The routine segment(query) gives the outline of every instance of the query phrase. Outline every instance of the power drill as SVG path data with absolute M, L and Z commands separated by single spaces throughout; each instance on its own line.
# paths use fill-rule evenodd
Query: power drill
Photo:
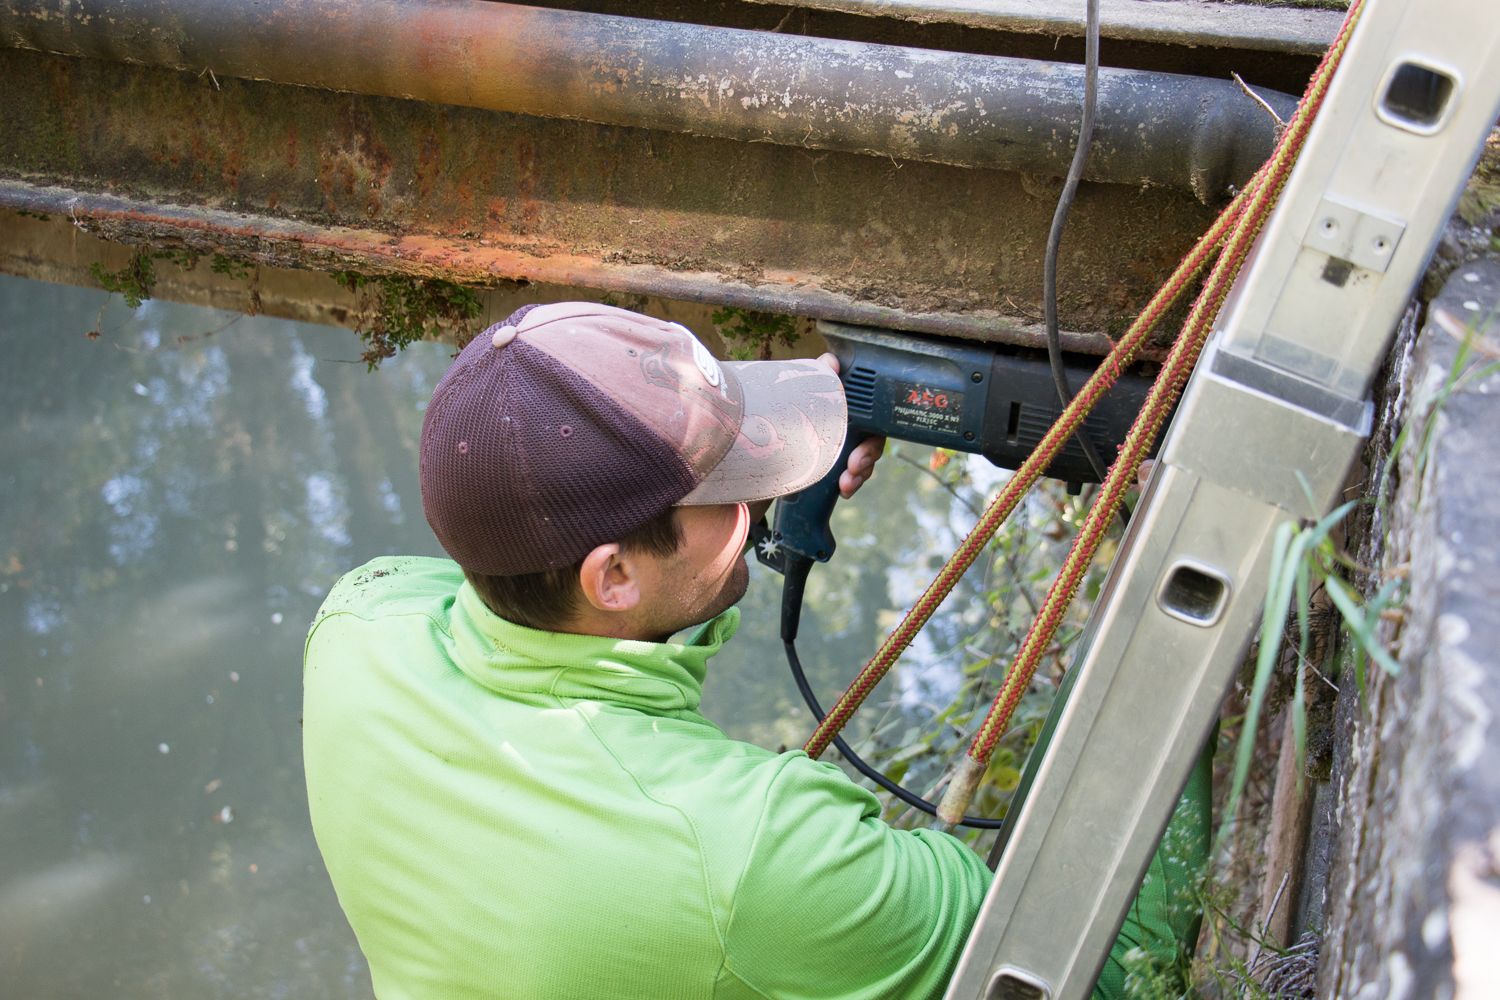
M 838 360 L 848 408 L 848 430 L 842 452 L 829 473 L 815 485 L 777 500 L 773 523 L 752 526 L 751 537 L 759 561 L 784 575 L 781 634 L 794 679 L 810 710 L 820 722 L 824 713 L 802 670 L 795 646 L 806 580 L 813 562 L 827 562 L 837 547 L 829 523 L 839 493 L 838 480 L 855 446 L 876 435 L 982 455 L 998 467 L 1017 469 L 1041 441 L 1061 411 L 1046 350 L 917 335 L 823 321 L 818 326 Z M 1100 455 L 1112 456 L 1124 440 L 1149 391 L 1153 379 L 1137 370 L 1126 371 L 1094 407 L 1082 426 Z M 1046 476 L 1066 481 L 1074 494 L 1098 478 L 1075 436 L 1047 468 Z M 933 806 L 895 784 L 852 752 L 840 737 L 833 744 L 857 770 L 918 809 L 931 812 Z M 1070 385 L 1080 386 L 1091 376 L 1100 359 L 1077 355 L 1064 355 Z M 969 819 L 965 825 L 998 827 L 999 821 Z
M 1000 468 L 1016 469 L 1027 459 L 1061 411 L 1045 351 L 997 344 L 915 335 L 823 321 L 818 326 L 838 360 L 848 408 L 848 431 L 841 456 L 821 482 L 777 501 L 773 525 L 755 527 L 757 559 L 779 572 L 786 572 L 786 559 L 827 562 L 837 546 L 828 524 L 838 496 L 838 479 L 856 445 L 876 435 L 981 455 Z M 1083 427 L 1101 455 L 1112 456 L 1123 441 L 1151 386 L 1151 377 L 1127 371 L 1095 405 Z M 1044 474 L 1067 482 L 1071 493 L 1098 479 L 1076 438 L 1070 440 Z M 1070 384 L 1080 387 L 1092 374 L 1099 359 L 1065 354 Z

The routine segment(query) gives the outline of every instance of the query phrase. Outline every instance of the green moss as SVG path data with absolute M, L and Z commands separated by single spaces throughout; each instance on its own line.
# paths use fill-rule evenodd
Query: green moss
M 223 275 L 235 280 L 248 280 L 251 274 L 251 265 L 216 252 L 211 256 L 210 269 L 212 273 Z
M 361 357 L 371 372 L 385 359 L 393 356 L 410 344 L 446 333 L 452 334 L 460 350 L 474 337 L 473 321 L 482 310 L 475 290 L 437 279 L 426 279 L 403 276 L 369 276 L 351 271 L 332 272 L 331 277 L 341 285 L 358 296 L 355 317 L 356 332 L 366 348 Z
M 152 297 L 156 279 L 153 262 L 164 259 L 187 274 L 195 269 L 201 257 L 199 253 L 186 249 L 173 249 L 154 251 L 147 247 L 141 247 L 132 256 L 125 266 L 115 271 L 108 271 L 101 262 L 89 264 L 90 273 L 106 291 L 123 295 L 127 307 L 135 308 Z M 253 264 L 215 252 L 210 260 L 210 268 L 213 273 L 227 276 L 234 280 L 247 280 L 252 276 Z
M 1489 136 L 1479 161 L 1458 202 L 1457 210 L 1461 217 L 1471 225 L 1478 225 L 1490 212 L 1500 208 L 1500 128 L 1496 128 Z

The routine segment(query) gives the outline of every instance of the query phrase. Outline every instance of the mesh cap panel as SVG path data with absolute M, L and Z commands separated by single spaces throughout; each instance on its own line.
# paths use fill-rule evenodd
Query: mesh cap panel
M 572 370 L 521 340 L 497 351 L 484 334 L 466 347 L 439 385 L 425 415 L 420 459 L 424 513 L 445 550 L 464 568 L 482 574 L 515 575 L 572 565 L 598 545 L 618 540 L 677 502 L 696 485 L 697 478 L 681 455 L 645 425 Z

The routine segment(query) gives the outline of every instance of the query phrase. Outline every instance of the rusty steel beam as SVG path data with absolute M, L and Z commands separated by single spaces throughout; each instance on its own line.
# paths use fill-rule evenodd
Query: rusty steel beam
M 0 40 L 13 47 L 285 84 L 797 147 L 1055 175 L 1065 172 L 1077 133 L 1083 70 L 1075 65 L 556 10 L 477 0 L 74 0 L 6 0 L 0 4 Z M 1105 67 L 1100 73 L 1098 114 L 1086 180 L 1187 188 L 1209 203 L 1223 200 L 1266 159 L 1275 141 L 1275 121 L 1231 81 Z M 1286 118 L 1296 103 L 1289 96 L 1266 90 L 1262 95 Z
M 152 259 L 151 298 L 249 315 L 261 315 L 354 330 L 362 320 L 360 296 L 337 283 L 331 274 L 298 268 L 285 269 L 262 263 L 240 269 L 238 273 L 213 272 L 211 257 L 186 258 L 179 254 L 173 259 Z M 92 270 L 97 266 L 112 274 L 130 265 L 138 247 L 105 238 L 107 233 L 118 235 L 116 224 L 100 215 L 81 216 L 89 232 L 80 230 L 70 215 L 0 209 L 0 275 L 93 288 L 101 287 Z M 598 289 L 546 283 L 506 282 L 476 291 L 480 308 L 471 330 L 481 329 L 526 305 L 601 299 Z M 711 319 L 715 306 L 624 292 L 608 299 L 615 304 L 688 327 L 718 357 L 727 358 L 734 344 L 726 342 Z M 814 321 L 804 319 L 795 324 L 796 342 L 771 344 L 773 358 L 817 357 L 828 349 Z M 84 327 L 48 331 L 65 336 L 88 332 Z M 359 353 L 352 338 L 345 341 L 349 361 Z M 438 333 L 439 339 L 453 343 L 448 330 Z M 1088 350 L 1090 343 L 1075 344 L 1075 349 Z
M 113 213 L 98 225 L 120 240 L 221 250 L 278 266 L 419 274 L 485 285 L 524 280 L 730 304 L 936 333 L 1034 343 L 1039 325 L 1042 252 L 1057 192 L 1047 178 L 536 117 L 296 87 L 0 48 L 0 186 L 0 206 L 87 218 L 96 209 Z M 1213 216 L 1187 192 L 1085 183 L 1064 240 L 1059 279 L 1064 329 L 1088 332 L 1117 330 L 1140 308 Z
M 820 287 L 807 275 L 788 272 L 762 272 L 754 282 L 727 280 L 720 274 L 601 262 L 597 257 L 570 253 L 533 254 L 530 248 L 498 247 L 485 240 L 410 234 L 397 238 L 361 229 L 299 223 L 278 218 L 187 207 L 149 206 L 114 196 L 0 181 L 0 205 L 115 242 L 177 247 L 204 254 L 220 252 L 290 270 L 353 270 L 432 277 L 506 292 L 516 306 L 532 300 L 554 301 L 549 289 L 591 290 L 838 320 L 854 324 L 902 328 L 938 335 L 995 340 L 1045 350 L 1045 331 L 1009 323 L 978 324 L 974 316 L 931 314 L 917 316 L 873 302 L 853 300 Z M 1084 354 L 1106 354 L 1111 342 L 1103 333 L 1062 332 L 1063 349 Z M 41 276 L 40 260 L 31 260 L 28 268 L 8 268 L 24 276 Z M 331 285 L 322 290 L 323 297 L 342 301 L 348 297 Z M 348 317 L 336 315 L 318 320 L 342 326 Z M 0 239 L 0 271 L 5 271 L 3 243 Z M 1147 350 L 1142 357 L 1160 357 L 1160 352 Z M 532 296 L 523 289 L 535 284 Z
M 115 213 L 99 224 L 120 239 L 222 250 L 280 266 L 421 274 L 486 285 L 524 279 L 767 309 L 813 317 L 1023 343 L 1038 342 L 1042 254 L 1057 190 L 1046 178 L 552 119 L 215 77 L 0 48 L 0 179 L 0 206 L 86 217 L 97 208 Z M 1084 184 L 1063 242 L 1060 277 L 1063 328 L 1093 333 L 1123 328 L 1210 221 L 1213 213 L 1184 191 Z

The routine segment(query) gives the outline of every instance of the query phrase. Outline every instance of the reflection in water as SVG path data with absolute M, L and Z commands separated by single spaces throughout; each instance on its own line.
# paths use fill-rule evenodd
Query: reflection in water
M 243 318 L 210 337 L 231 315 L 152 301 L 132 312 L 114 299 L 104 309 L 101 340 L 86 339 L 105 297 L 98 292 L 0 277 L 0 333 L 4 354 L 0 458 L 0 836 L 0 995 L 11 997 L 367 997 L 367 969 L 331 890 L 308 825 L 300 759 L 300 657 L 306 624 L 338 575 L 377 554 L 441 554 L 420 512 L 416 451 L 425 400 L 450 361 L 447 347 L 422 344 L 367 375 L 349 333 L 265 318 Z M 889 458 L 859 498 L 836 511 L 839 554 L 810 579 L 802 654 L 821 697 L 830 702 L 931 577 L 930 558 L 949 552 L 974 517 L 922 470 Z M 777 630 L 780 579 L 754 563 L 741 634 L 711 665 L 704 710 L 732 735 L 771 747 L 800 745 L 812 728 L 786 672 Z M 963 644 L 993 612 L 967 580 L 856 723 L 853 735 L 912 725 L 953 696 L 972 656 Z M 970 469 L 982 490 L 1002 475 L 979 462 Z
M 369 996 L 364 962 L 339 910 L 308 827 L 300 763 L 300 651 L 306 625 L 333 579 L 360 560 L 394 551 L 436 554 L 429 531 L 403 514 L 418 502 L 414 455 L 423 402 L 448 360 L 442 347 L 418 350 L 376 375 L 332 359 L 352 356 L 346 333 L 261 318 L 244 319 L 209 340 L 198 336 L 233 317 L 151 301 L 133 313 L 111 302 L 97 343 L 84 338 L 105 298 L 101 293 L 0 278 L 0 329 L 5 355 L 0 473 L 0 616 L 6 639 L 0 681 L 0 995 L 35 997 Z

